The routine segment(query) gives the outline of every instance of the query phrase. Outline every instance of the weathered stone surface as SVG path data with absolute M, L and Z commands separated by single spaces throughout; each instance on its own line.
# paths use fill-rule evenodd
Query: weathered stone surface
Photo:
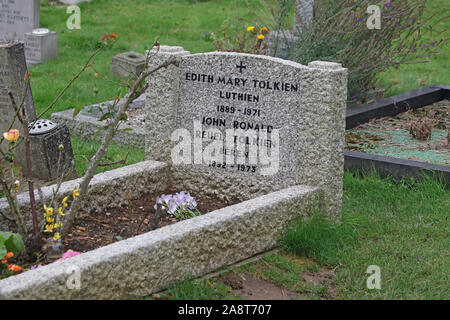
M 0 299 L 121 299 L 136 296 L 144 296 L 162 290 L 172 283 L 182 280 L 187 276 L 202 276 L 223 266 L 230 265 L 271 249 L 276 246 L 278 240 L 288 223 L 296 217 L 306 218 L 308 211 L 316 202 L 320 196 L 319 189 L 303 186 L 294 186 L 289 188 L 212 212 L 208 214 L 161 228 L 154 231 L 107 246 L 9 278 L 0 281 Z M 66 284 L 75 267 L 80 271 L 81 290 L 69 290 Z
M 173 145 L 170 138 L 175 126 L 178 101 L 179 85 L 179 67 L 172 65 L 163 70 L 159 70 L 148 78 L 149 90 L 147 90 L 146 111 L 146 118 L 147 140 L 146 156 L 149 159 L 170 163 L 171 159 L 171 150 Z M 148 69 L 151 70 L 172 59 L 179 62 L 181 57 L 190 54 L 181 47 L 160 46 L 159 48 L 154 48 L 151 53 L 151 57 Z
M 59 147 L 61 144 L 64 148 L 61 154 L 61 158 L 59 168 L 59 177 L 63 176 L 64 180 L 71 180 L 77 178 L 71 141 L 69 131 L 66 125 L 59 125 L 52 131 L 47 133 L 36 135 L 30 134 L 30 146 L 33 177 L 46 181 L 51 181 L 56 180 L 56 176 L 58 168 L 59 151 Z M 22 168 L 26 168 L 26 160 L 23 156 L 17 159 L 19 164 Z
M 23 43 L 0 43 L 0 133 L 7 131 L 11 124 L 15 114 L 15 111 L 8 95 L 8 88 L 12 92 L 17 106 L 19 106 L 25 91 L 25 76 L 27 72 Z M 24 110 L 29 121 L 33 121 L 36 117 L 32 94 L 31 92 L 31 88 L 29 85 L 24 103 Z M 17 119 L 13 128 L 18 129 L 22 132 L 20 123 Z M 19 150 L 20 157 L 22 154 L 23 150 Z
M 0 41 L 4 40 L 8 41 L 13 39 L 16 40 L 23 40 L 25 33 L 30 32 L 34 29 L 40 27 L 40 0 L 0 0 Z
M 168 166 L 164 163 L 152 161 L 146 161 L 120 168 L 95 175 L 90 185 L 88 194 L 80 207 L 79 217 L 87 216 L 91 212 L 98 212 L 109 206 L 119 206 L 126 203 L 126 195 L 130 192 L 134 195 L 149 194 L 165 189 L 168 185 L 168 181 L 167 177 L 169 176 Z M 32 219 L 28 191 L 18 195 L 18 202 L 27 222 L 27 226 L 32 229 Z M 58 194 L 58 201 L 60 201 L 80 185 L 81 178 L 62 183 L 61 187 Z M 42 188 L 42 199 L 37 190 L 35 196 L 39 208 L 43 208 L 44 203 L 48 204 L 52 196 L 55 185 Z M 6 230 L 15 231 L 15 226 L 0 216 L 0 230 Z M 8 215 L 10 211 L 7 201 L 4 198 L 0 200 L 0 210 Z M 43 223 L 43 217 L 40 213 L 39 217 L 41 225 Z
M 313 21 L 315 4 L 315 0 L 296 0 L 295 6 L 294 23 L 294 32 L 301 33 L 307 31 L 310 27 Z
M 129 51 L 131 52 L 120 53 L 114 56 L 112 59 L 111 69 L 113 74 L 119 78 L 126 78 L 133 77 L 137 75 L 144 70 L 145 64 L 145 56 L 142 54 L 133 51 Z
M 49 31 L 48 29 L 36 29 L 32 32 L 27 33 L 24 35 L 25 47 L 25 52 L 27 64 L 38 64 L 50 60 L 57 58 L 58 54 L 58 48 L 57 33 L 53 31 Z
M 173 168 L 173 183 L 194 189 L 200 186 L 206 193 L 226 199 L 247 199 L 292 185 L 305 184 L 319 186 L 325 190 L 325 200 L 330 218 L 339 219 L 342 201 L 343 153 L 345 120 L 347 71 L 338 64 L 313 61 L 308 67 L 293 62 L 271 57 L 232 53 L 215 52 L 206 54 L 182 55 L 178 72 L 173 72 L 169 81 L 162 85 L 159 74 L 152 79 L 157 88 L 150 86 L 147 96 L 156 97 L 163 92 L 167 99 L 147 100 L 148 135 L 146 141 L 146 158 L 172 163 L 172 151 L 185 162 L 175 162 Z M 279 130 L 279 141 L 271 134 L 258 141 L 268 141 L 271 156 L 279 149 L 279 169 L 273 174 L 264 174 L 262 170 L 267 168 L 261 160 L 261 149 L 259 149 L 256 170 L 247 157 L 244 172 L 234 157 L 228 158 L 222 154 L 239 154 L 237 147 L 223 150 L 221 144 L 215 145 L 222 160 L 202 161 L 202 148 L 224 140 L 227 130 L 234 128 L 236 120 L 239 128 L 241 123 L 260 126 L 258 132 L 267 131 L 269 127 Z M 189 147 L 182 152 L 177 149 L 184 141 Z M 176 130 L 175 143 L 167 143 L 171 135 Z M 194 121 L 204 122 L 202 128 L 194 127 Z M 228 111 L 219 109 L 221 105 L 228 107 Z M 245 110 L 252 110 L 252 115 L 245 114 Z M 179 77 L 179 82 L 173 80 L 177 73 Z M 277 161 L 275 156 L 271 161 L 271 165 Z M 205 131 L 214 129 L 213 135 Z M 227 97 L 227 92 L 236 96 Z M 201 147 L 195 146 L 198 141 Z

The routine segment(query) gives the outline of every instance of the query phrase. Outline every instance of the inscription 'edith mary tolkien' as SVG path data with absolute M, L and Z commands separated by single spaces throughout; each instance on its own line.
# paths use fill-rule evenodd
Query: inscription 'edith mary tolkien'
M 259 80 L 255 79 L 249 80 L 250 79 L 218 76 L 211 75 L 205 74 L 201 74 L 186 72 L 185 80 L 190 81 L 208 83 L 214 83 L 228 85 L 238 87 L 244 87 L 256 89 L 263 89 L 279 91 L 292 92 L 298 92 L 298 85 L 290 83 L 278 81 Z

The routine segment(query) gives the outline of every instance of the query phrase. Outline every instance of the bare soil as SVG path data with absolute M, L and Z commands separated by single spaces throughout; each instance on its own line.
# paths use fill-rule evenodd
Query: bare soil
M 250 273 L 245 272 L 238 274 L 231 272 L 223 276 L 221 279 L 224 284 L 230 286 L 232 289 L 230 293 L 235 296 L 238 296 L 245 300 L 296 300 L 302 298 L 296 293 L 277 286 L 271 282 L 261 279 Z
M 71 249 L 75 251 L 84 252 L 92 250 L 100 247 L 163 227 L 180 221 L 172 216 L 164 212 L 157 212 L 154 208 L 157 197 L 163 194 L 174 194 L 182 190 L 171 189 L 162 191 L 157 194 L 151 194 L 130 200 L 128 205 L 123 205 L 120 207 L 107 208 L 99 213 L 93 213 L 88 216 L 75 220 L 72 228 L 67 237 L 63 239 L 65 250 Z M 202 199 L 193 195 L 196 199 L 198 203 L 198 209 L 203 214 L 225 207 L 230 204 L 218 199 Z

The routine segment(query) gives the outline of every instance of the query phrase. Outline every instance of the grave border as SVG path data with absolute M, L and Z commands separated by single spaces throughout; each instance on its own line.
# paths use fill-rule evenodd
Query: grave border
M 123 299 L 148 295 L 163 290 L 173 283 L 184 280 L 187 276 L 199 277 L 225 266 L 229 266 L 275 248 L 281 235 L 292 220 L 299 217 L 308 219 L 311 208 L 322 204 L 323 193 L 319 188 L 298 185 L 258 197 L 193 218 L 167 226 L 81 254 L 66 260 L 53 263 L 0 281 L 0 300 L 13 299 L 50 299 L 54 300 L 79 299 Z M 167 164 L 153 161 L 145 162 L 103 173 L 97 184 L 97 189 L 101 189 L 101 185 L 116 188 L 122 184 L 127 175 L 142 176 L 143 171 L 158 178 L 162 174 L 169 174 Z M 79 270 L 82 289 L 71 289 L 66 285 Z M 78 180 L 73 180 L 65 183 L 64 190 L 74 187 Z M 159 178 L 157 183 L 165 183 L 166 179 Z M 120 180 L 111 183 L 114 178 Z
M 346 121 L 346 130 L 352 129 L 361 124 L 366 123 L 373 119 L 377 119 L 387 116 L 394 116 L 405 111 L 418 109 L 445 99 L 450 99 L 450 86 L 438 85 L 432 85 L 390 97 L 379 100 L 369 104 L 355 106 L 347 110 Z M 425 175 L 439 177 L 445 185 L 450 186 L 450 166 L 436 165 L 418 161 L 397 158 L 347 150 L 344 151 L 345 163 L 345 169 L 352 171 L 361 171 L 367 173 L 373 170 L 379 173 L 381 177 L 391 176 L 398 180 L 405 176 L 410 177 L 421 178 Z

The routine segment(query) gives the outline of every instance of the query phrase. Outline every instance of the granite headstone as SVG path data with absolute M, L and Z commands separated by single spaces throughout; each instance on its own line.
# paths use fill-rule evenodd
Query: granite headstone
M 166 47 L 161 54 L 161 59 L 155 59 L 151 68 L 168 59 L 176 59 L 179 67 L 171 66 L 170 70 L 151 77 L 146 106 L 148 135 L 146 141 L 146 158 L 172 163 L 173 184 L 191 190 L 198 189 L 224 199 L 248 199 L 261 194 L 298 184 L 305 184 L 321 187 L 324 191 L 328 214 L 333 218 L 339 218 L 342 201 L 343 155 L 346 101 L 347 70 L 337 63 L 313 62 L 306 66 L 278 58 L 246 54 L 217 52 L 191 55 L 181 49 L 171 54 Z

